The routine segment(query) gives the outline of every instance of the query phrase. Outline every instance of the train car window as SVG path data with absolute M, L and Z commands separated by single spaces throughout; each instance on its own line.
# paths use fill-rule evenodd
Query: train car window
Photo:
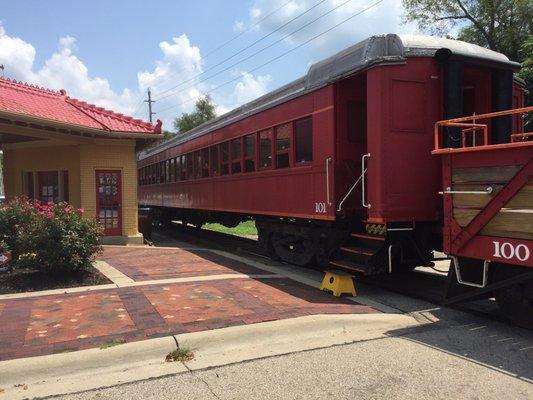
M 241 138 L 239 138 L 231 141 L 231 160 L 232 158 L 231 168 L 232 174 L 239 173 L 242 171 L 241 165 L 242 163 Z
M 255 149 L 255 143 L 256 139 L 255 134 L 251 134 L 244 137 L 245 160 L 244 165 L 244 172 L 255 172 L 255 160 L 256 156 Z
M 166 183 L 170 182 L 170 160 L 166 160 L 165 163 L 165 181 Z
M 200 178 L 201 178 L 202 166 L 201 152 L 200 151 L 196 151 L 195 153 L 194 151 L 194 175 L 195 179 Z
M 287 123 L 276 127 L 275 129 L 276 141 L 276 168 L 286 168 L 290 166 L 290 146 L 291 128 L 291 124 Z
M 181 156 L 181 160 L 180 167 L 181 165 L 180 174 L 180 180 L 186 180 L 187 178 L 187 171 L 186 156 L 184 155 Z
M 264 169 L 272 167 L 272 139 L 271 130 L 270 129 L 259 132 L 259 150 L 260 168 Z
M 156 163 L 156 182 L 154 183 L 159 184 L 161 181 L 161 163 Z
M 205 148 L 201 150 L 201 174 L 202 178 L 209 177 L 209 148 Z
M 153 184 L 157 183 L 156 182 L 156 164 L 152 164 L 150 167 L 151 171 L 150 183 Z
M 179 156 L 174 159 L 174 181 L 179 181 L 180 177 L 180 162 L 181 158 Z
M 221 165 L 220 170 L 221 168 L 221 175 L 225 175 L 229 174 L 229 142 L 225 142 L 220 144 Z
M 173 157 L 171 160 L 170 158 L 170 163 L 169 167 L 170 171 L 169 174 L 169 182 L 174 182 L 175 178 L 175 161 Z
M 187 169 L 186 179 L 193 179 L 194 175 L 193 174 L 193 153 L 190 153 L 186 155 L 186 159 Z
M 211 176 L 218 176 L 219 174 L 219 156 L 218 147 L 217 145 L 210 147 L 211 167 Z
M 296 161 L 297 163 L 310 162 L 313 158 L 312 117 L 307 117 L 309 118 L 302 119 L 295 122 L 295 139 Z

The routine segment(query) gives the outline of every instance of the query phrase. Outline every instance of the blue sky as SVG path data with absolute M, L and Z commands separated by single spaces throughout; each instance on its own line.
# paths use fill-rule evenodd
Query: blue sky
M 384 0 L 325 35 L 279 60 L 253 72 L 249 71 L 372 5 L 380 0 L 272 0 L 134 1 L 111 1 L 93 0 L 89 2 L 55 1 L 18 1 L 4 1 L 0 17 L 0 63 L 5 65 L 5 76 L 57 89 L 64 88 L 72 96 L 129 114 L 147 119 L 146 108 L 141 102 L 147 86 L 151 86 L 154 98 L 159 99 L 154 108 L 169 130 L 173 117 L 191 109 L 197 97 L 209 91 L 221 113 L 274 89 L 304 74 L 310 64 L 372 34 L 417 31 L 414 27 L 401 24 L 401 0 Z M 220 62 L 265 36 L 269 36 L 225 63 Z M 214 53 L 210 51 L 239 34 L 238 38 Z M 252 57 L 250 55 L 271 44 L 270 48 Z M 229 84 L 214 90 L 218 85 L 232 80 Z M 179 84 L 178 89 L 168 90 Z

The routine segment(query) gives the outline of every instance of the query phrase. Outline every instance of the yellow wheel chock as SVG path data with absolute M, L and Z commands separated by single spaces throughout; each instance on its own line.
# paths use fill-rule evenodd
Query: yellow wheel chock
M 356 290 L 353 281 L 353 276 L 345 272 L 339 271 L 327 270 L 320 286 L 320 290 L 327 290 L 332 291 L 334 296 L 339 297 L 344 293 L 351 294 L 352 296 L 356 296 Z

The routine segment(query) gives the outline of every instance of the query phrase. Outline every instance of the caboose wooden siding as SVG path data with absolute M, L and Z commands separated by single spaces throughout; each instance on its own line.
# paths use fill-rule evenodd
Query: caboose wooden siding
M 533 141 L 459 149 L 444 149 L 440 151 L 443 158 L 443 166 L 444 188 L 450 187 L 451 191 L 483 192 L 492 187 L 492 193 L 455 193 L 445 197 L 445 212 L 444 245 L 446 252 L 467 257 L 503 262 L 533 267 L 533 259 L 531 255 L 533 248 Z M 499 249 L 500 243 L 508 243 L 516 248 L 520 246 L 524 253 L 509 259 L 502 259 Z M 503 190 L 512 191 L 506 202 L 493 214 L 486 210 L 495 197 Z M 464 230 L 468 229 L 474 219 L 481 217 L 480 212 L 487 216 L 481 228 L 472 237 L 465 236 Z

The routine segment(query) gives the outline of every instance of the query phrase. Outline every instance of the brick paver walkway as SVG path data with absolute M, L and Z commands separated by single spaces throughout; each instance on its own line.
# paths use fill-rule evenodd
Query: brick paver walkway
M 76 293 L 7 300 L 0 300 L 0 360 L 48 354 L 102 346 L 115 342 L 128 342 L 167 335 L 261 322 L 321 313 L 370 313 L 376 311 L 369 307 L 357 304 L 346 299 L 338 299 L 316 289 L 285 278 L 246 278 L 150 285 L 91 291 L 83 294 Z M 169 277 L 198 276 L 205 267 L 206 275 L 226 273 L 271 274 L 264 271 L 206 251 L 123 249 L 116 250 L 107 248 L 102 259 L 139 280 Z M 141 257 L 144 252 L 149 252 L 150 258 Z M 192 266 L 185 263 L 186 259 L 191 260 Z M 172 267 L 172 261 L 177 265 L 176 271 Z M 138 276 L 133 271 L 140 271 Z
M 195 250 L 190 250 L 162 248 L 133 248 L 105 247 L 103 259 L 129 277 L 137 281 L 212 275 L 223 274 L 270 274 L 262 270 L 254 267 L 219 255 L 208 250 L 199 249 Z

